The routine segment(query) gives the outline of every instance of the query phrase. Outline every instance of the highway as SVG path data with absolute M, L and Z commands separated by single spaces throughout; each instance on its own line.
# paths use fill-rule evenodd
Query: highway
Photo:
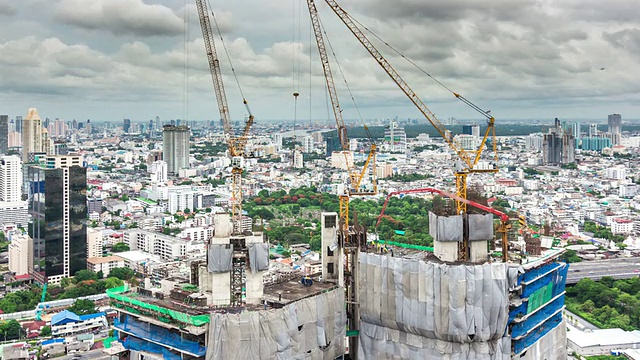
M 569 269 L 567 280 L 567 284 L 575 284 L 580 280 L 586 278 L 590 278 L 594 280 L 598 280 L 606 275 L 618 279 L 625 279 L 640 276 L 640 258 L 632 257 L 634 258 L 617 258 L 604 260 L 584 261 L 577 263 L 571 263 Z

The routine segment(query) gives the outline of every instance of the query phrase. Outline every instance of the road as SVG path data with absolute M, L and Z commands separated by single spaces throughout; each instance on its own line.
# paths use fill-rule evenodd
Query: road
M 67 355 L 61 357 L 57 357 L 56 360 L 109 360 L 110 356 L 101 351 L 103 349 L 95 349 L 97 350 L 92 350 L 85 352 L 79 352 L 75 354 Z
M 610 276 L 616 279 L 623 279 L 640 276 L 640 258 L 619 258 L 603 260 L 585 261 L 570 264 L 569 271 L 567 278 L 567 284 L 574 284 L 584 278 L 590 278 L 594 280 L 598 280 L 605 276 Z

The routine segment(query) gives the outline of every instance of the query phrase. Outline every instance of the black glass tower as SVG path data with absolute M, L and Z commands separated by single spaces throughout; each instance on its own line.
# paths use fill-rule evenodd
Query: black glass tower
M 29 209 L 32 216 L 29 232 L 34 242 L 34 264 L 33 275 L 35 280 L 42 283 L 47 282 L 57 282 L 63 278 L 72 276 L 78 271 L 86 268 L 87 264 L 86 217 L 87 212 L 86 193 L 86 168 L 76 165 L 66 167 L 62 164 L 48 162 L 47 166 L 31 166 L 28 171 L 29 187 Z

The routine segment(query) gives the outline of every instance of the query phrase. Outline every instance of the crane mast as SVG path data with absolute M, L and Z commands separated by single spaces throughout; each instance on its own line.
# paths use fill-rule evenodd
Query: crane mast
M 388 75 L 405 94 L 438 132 L 457 155 L 462 162 L 464 168 L 455 170 L 456 184 L 456 195 L 463 199 L 467 199 L 467 177 L 468 173 L 487 172 L 497 172 L 497 168 L 489 169 L 475 169 L 488 138 L 491 134 L 494 138 L 493 147 L 496 152 L 495 135 L 495 119 L 465 98 L 458 94 L 454 93 L 457 98 L 473 108 L 487 118 L 487 128 L 480 145 L 474 154 L 464 149 L 454 138 L 450 137 L 445 127 L 436 117 L 406 82 L 359 28 L 349 14 L 334 0 L 324 0 L 328 5 Z M 460 260 L 468 260 L 468 241 L 464 240 L 461 245 L 459 256 Z M 467 202 L 456 200 L 457 213 L 467 213 Z
M 233 234 L 238 234 L 242 232 L 242 184 L 243 162 L 249 129 L 253 123 L 254 119 L 248 106 L 246 99 L 242 100 L 249 113 L 249 117 L 245 123 L 244 129 L 240 135 L 236 136 L 232 127 L 227 100 L 223 83 L 221 67 L 219 61 L 213 36 L 213 32 L 209 15 L 205 0 L 196 0 L 196 4 L 206 52 L 220 115 L 223 124 L 225 139 L 231 158 L 232 171 L 231 206 L 233 229 Z

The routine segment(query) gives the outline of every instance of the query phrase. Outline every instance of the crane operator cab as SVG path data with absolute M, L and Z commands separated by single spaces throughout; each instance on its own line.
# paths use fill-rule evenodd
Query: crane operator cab
M 236 157 L 232 157 L 231 162 L 231 166 L 234 168 L 242 168 L 244 164 L 244 160 L 243 157 L 239 156 L 234 156 Z

